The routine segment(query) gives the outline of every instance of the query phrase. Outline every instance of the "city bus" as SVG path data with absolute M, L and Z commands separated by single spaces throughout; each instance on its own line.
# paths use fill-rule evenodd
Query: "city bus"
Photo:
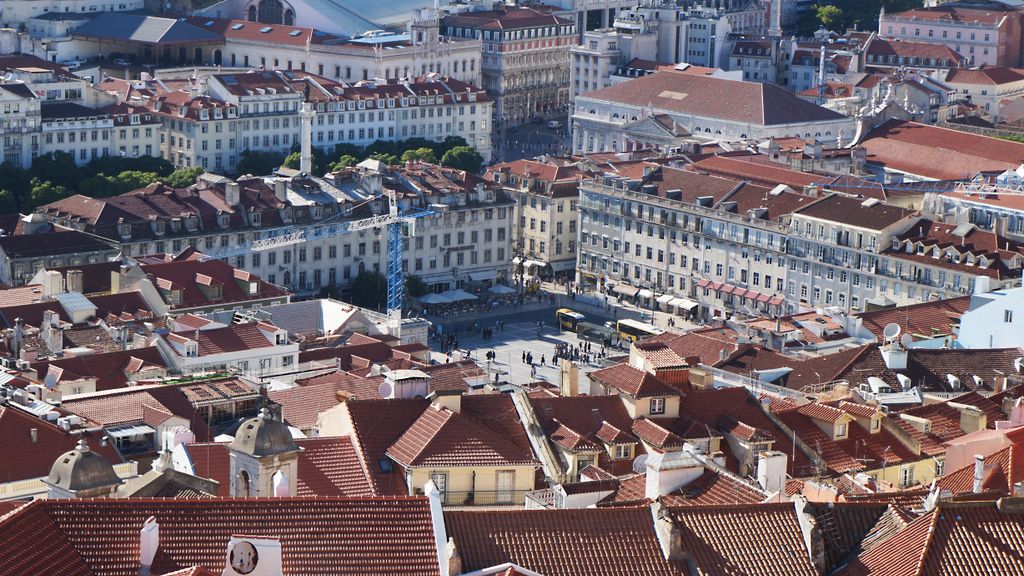
M 620 339 L 624 341 L 633 342 L 652 336 L 664 333 L 664 330 L 658 328 L 652 325 L 635 320 L 629 319 L 617 320 L 616 329 Z
M 564 330 L 576 333 L 581 322 L 585 319 L 584 315 L 567 308 L 559 308 L 555 314 L 556 324 L 560 330 Z

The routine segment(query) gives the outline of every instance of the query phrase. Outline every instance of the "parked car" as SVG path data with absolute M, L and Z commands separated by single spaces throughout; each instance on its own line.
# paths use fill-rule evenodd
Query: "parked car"
M 64 66 L 69 70 L 75 70 L 81 67 L 86 61 L 82 59 L 74 58 L 75 59 L 66 60 L 60 64 Z
M 551 120 L 547 122 L 547 127 L 551 129 L 556 129 L 560 128 L 562 125 L 561 121 L 555 120 Z
M 130 66 L 131 64 L 129 60 L 125 58 L 118 58 L 114 60 L 114 64 L 116 65 L 123 66 Z

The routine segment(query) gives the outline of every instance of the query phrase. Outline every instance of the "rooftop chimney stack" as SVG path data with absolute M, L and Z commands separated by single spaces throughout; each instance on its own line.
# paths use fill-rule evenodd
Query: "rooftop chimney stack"
M 975 456 L 975 460 L 974 475 L 972 491 L 976 494 L 982 492 L 982 484 L 984 473 L 984 462 L 985 458 L 983 455 L 979 454 Z
M 66 287 L 68 292 L 73 292 L 82 293 L 84 289 L 84 274 L 82 270 L 76 269 L 70 270 L 66 273 Z
M 140 565 L 139 572 L 140 576 L 149 576 L 159 544 L 159 526 L 155 518 L 151 516 L 145 522 L 140 532 Z
M 228 182 L 225 187 L 225 201 L 230 206 L 236 206 L 240 204 L 240 185 L 236 182 Z

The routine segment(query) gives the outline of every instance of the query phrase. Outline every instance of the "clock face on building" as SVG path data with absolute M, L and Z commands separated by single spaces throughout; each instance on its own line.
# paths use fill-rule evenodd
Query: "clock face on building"
M 230 565 L 235 572 L 239 574 L 250 574 L 256 567 L 258 563 L 258 553 L 254 546 L 249 542 L 243 541 L 238 543 L 231 549 L 229 559 Z

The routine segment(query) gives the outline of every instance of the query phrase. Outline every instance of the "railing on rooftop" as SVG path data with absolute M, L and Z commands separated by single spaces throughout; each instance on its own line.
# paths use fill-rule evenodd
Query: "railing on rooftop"
M 801 401 L 806 401 L 806 396 L 802 391 L 790 389 L 751 378 L 707 365 L 701 363 L 700 368 L 713 375 L 716 386 L 720 384 L 732 387 L 743 387 L 756 394 L 768 394 Z
M 526 493 L 525 498 L 525 505 L 527 510 L 542 509 L 554 509 L 559 508 L 558 503 L 558 495 L 556 491 L 551 488 L 531 491 Z
M 493 491 L 447 491 L 441 492 L 440 497 L 442 505 L 447 506 L 524 506 L 527 494 L 532 491 L 523 490 Z

